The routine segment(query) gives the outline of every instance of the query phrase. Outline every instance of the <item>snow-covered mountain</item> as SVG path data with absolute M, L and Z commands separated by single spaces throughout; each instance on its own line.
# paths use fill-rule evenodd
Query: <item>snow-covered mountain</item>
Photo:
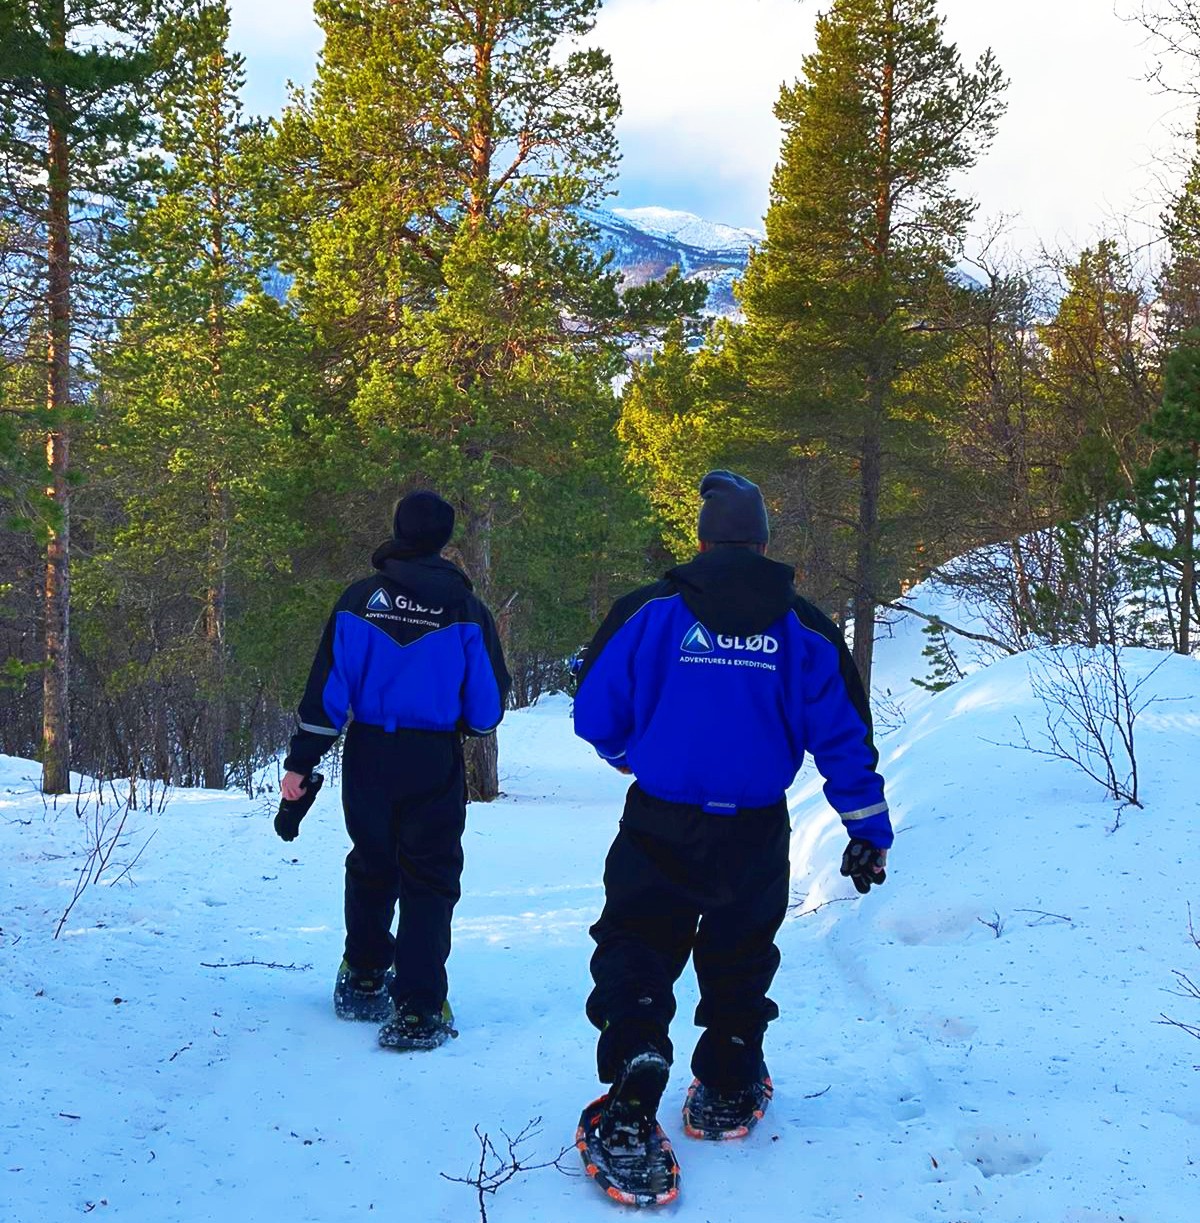
M 585 215 L 598 231 L 597 250 L 614 252 L 614 264 L 631 286 L 663 276 L 672 267 L 678 265 L 686 278 L 704 282 L 710 287 L 706 312 L 718 316 L 738 313 L 732 290 L 733 282 L 744 272 L 751 249 L 764 239 L 761 232 L 708 221 L 693 214 L 658 207 L 591 209 Z
M 706 252 L 727 252 L 736 257 L 743 257 L 750 246 L 760 241 L 763 235 L 759 231 L 735 227 L 705 220 L 691 213 L 652 206 L 632 209 L 615 208 L 611 210 L 616 217 L 652 235 L 675 241 L 685 247 Z
M 598 230 L 597 251 L 613 251 L 616 266 L 632 286 L 663 276 L 672 267 L 678 265 L 686 278 L 707 282 L 710 291 L 705 312 L 712 316 L 740 316 L 740 310 L 731 290 L 734 282 L 744 273 L 751 251 L 766 239 L 763 231 L 709 221 L 689 212 L 651 206 L 635 208 L 588 209 L 584 214 Z M 967 261 L 960 261 L 948 274 L 952 282 L 969 289 L 982 289 L 979 270 Z

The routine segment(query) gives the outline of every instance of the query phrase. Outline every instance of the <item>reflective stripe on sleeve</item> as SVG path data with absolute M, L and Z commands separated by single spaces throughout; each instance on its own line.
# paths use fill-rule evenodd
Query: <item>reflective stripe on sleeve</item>
M 887 814 L 889 805 L 885 802 L 881 802 L 872 806 L 854 811 L 840 814 L 840 818 L 844 821 L 848 821 L 862 819 L 881 814 Z
M 302 721 L 298 721 L 298 727 L 302 730 L 312 733 L 335 737 L 341 733 L 339 730 L 327 727 L 307 723 Z

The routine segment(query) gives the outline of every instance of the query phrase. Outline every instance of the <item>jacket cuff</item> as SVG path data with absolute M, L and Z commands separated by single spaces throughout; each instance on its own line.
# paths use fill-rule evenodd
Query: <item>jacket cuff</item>
M 869 842 L 880 849 L 890 848 L 894 840 L 894 834 L 886 807 L 883 811 L 874 813 L 864 818 L 854 818 L 842 817 L 847 834 L 852 838 L 858 838 Z
M 317 734 L 301 729 L 292 737 L 289 747 L 289 751 L 283 763 L 285 770 L 307 776 L 315 769 L 324 754 L 336 741 L 337 735 Z

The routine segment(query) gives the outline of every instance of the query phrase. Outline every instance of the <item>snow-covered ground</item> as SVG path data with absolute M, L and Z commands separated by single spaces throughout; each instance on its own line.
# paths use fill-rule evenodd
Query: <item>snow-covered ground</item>
M 34 791 L 34 765 L 0 756 L 0 1222 L 55 1223 L 83 1215 L 160 1223 L 329 1223 L 372 1218 L 470 1223 L 480 1217 L 473 1190 L 440 1175 L 465 1176 L 479 1156 L 475 1125 L 497 1137 L 541 1116 L 541 1131 L 523 1150 L 536 1164 L 570 1142 L 581 1106 L 595 1094 L 592 1032 L 582 1014 L 604 854 L 616 827 L 625 782 L 571 737 L 568 702 L 558 697 L 506 720 L 502 740 L 504 800 L 471 809 L 450 979 L 461 1038 L 435 1053 L 406 1056 L 378 1050 L 372 1027 L 337 1022 L 329 998 L 341 947 L 341 858 L 346 848 L 335 789 L 326 791 L 291 846 L 273 837 L 268 803 L 235 794 L 177 793 L 161 816 L 136 812 L 118 860 L 125 863 L 156 833 L 124 881 L 85 890 L 56 942 L 51 936 L 72 893 L 85 837 L 73 804 L 47 811 Z M 1200 918 L 1197 842 L 1200 664 L 1172 656 L 1147 684 L 1161 699 L 1138 722 L 1145 808 L 1121 814 L 1071 767 L 1011 748 L 1017 716 L 1033 732 L 1043 725 L 1023 658 L 1002 659 L 935 697 L 908 682 L 923 673 L 919 624 L 903 622 L 880 647 L 879 682 L 898 698 L 906 719 L 879 744 L 899 832 L 886 886 L 861 899 L 836 872 L 843 836 L 808 771 L 793 790 L 795 911 L 780 935 L 784 959 L 773 993 L 783 1012 L 767 1040 L 777 1097 L 761 1126 L 742 1144 L 692 1144 L 678 1128 L 696 990 L 685 975 L 674 1033 L 680 1057 L 661 1115 L 682 1159 L 682 1197 L 663 1217 L 705 1223 L 757 1218 L 773 1223 L 1197 1223 L 1200 1213 L 1200 1046 L 1159 1015 L 1200 1022 L 1197 1004 L 1170 994 L 1173 968 L 1200 975 L 1200 956 L 1187 933 L 1189 899 Z M 492 1223 L 613 1220 L 616 1208 L 585 1181 L 547 1168 L 515 1178 L 487 1206 Z M 1144 675 L 1162 656 L 1130 655 L 1132 672 Z

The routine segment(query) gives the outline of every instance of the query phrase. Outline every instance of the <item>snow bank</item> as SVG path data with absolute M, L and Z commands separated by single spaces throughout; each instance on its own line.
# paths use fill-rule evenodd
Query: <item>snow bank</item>
M 795 790 L 794 873 L 803 918 L 787 930 L 797 942 L 785 951 L 824 957 L 815 997 L 803 1000 L 818 1022 L 812 1053 L 836 1066 L 850 1058 L 879 1089 L 874 1098 L 854 1101 L 878 1135 L 873 1185 L 908 1184 L 913 1197 L 897 1219 L 1182 1221 L 1200 1219 L 1200 1189 L 1194 1165 L 1200 1109 L 1200 1078 L 1190 1070 L 1198 1052 L 1178 1030 L 1157 1024 L 1161 1011 L 1185 1013 L 1189 1003 L 1166 994 L 1173 968 L 1197 966 L 1187 931 L 1189 898 L 1199 901 L 1194 832 L 1200 808 L 1194 778 L 1200 740 L 1200 665 L 1189 659 L 1131 650 L 1124 661 L 1132 682 L 1148 676 L 1142 696 L 1157 699 L 1137 723 L 1146 810 L 1118 813 L 1095 785 L 1068 765 L 1004 745 L 1021 739 L 1018 719 L 1037 743 L 1045 716 L 1031 689 L 1029 669 L 1043 664 L 1039 655 L 1005 658 L 936 696 L 922 695 L 905 726 L 879 743 L 898 833 L 887 886 L 858 903 L 835 871 L 842 835 L 811 776 Z M 833 1144 L 851 1137 L 836 1084 L 808 1113 L 810 1141 Z
M 178 794 L 163 814 L 132 816 L 124 860 L 156 834 L 126 881 L 86 891 L 57 942 L 51 934 L 72 892 L 86 826 L 69 803 L 57 815 L 34 793 L 35 765 L 0 757 L 0 1018 L 5 1106 L 0 1116 L 0 1221 L 54 1223 L 81 1215 L 158 1223 L 391 1218 L 467 1223 L 479 1217 L 472 1191 L 439 1175 L 464 1175 L 479 1153 L 472 1126 L 515 1132 L 540 1115 L 543 1130 L 526 1149 L 536 1163 L 569 1144 L 580 1108 L 595 1092 L 592 1032 L 584 1019 L 590 924 L 600 911 L 603 856 L 616 828 L 625 781 L 570 735 L 568 702 L 557 697 L 505 721 L 502 742 L 504 800 L 471 811 L 450 981 L 462 1037 L 435 1054 L 407 1057 L 378 1050 L 373 1029 L 336 1021 L 329 1000 L 341 946 L 340 860 L 347 847 L 334 793 L 322 796 L 293 845 L 270 833 L 271 805 L 220 792 Z M 1188 898 L 1200 901 L 1195 862 L 1200 684 L 1195 662 L 1171 657 L 1149 682 L 1162 698 L 1141 720 L 1146 809 L 1121 816 L 1068 766 L 1007 747 L 1017 718 L 1040 725 L 1024 657 L 990 665 L 942 694 L 905 691 L 907 722 L 880 742 L 899 833 L 886 886 L 861 900 L 835 870 L 844 837 L 807 772 L 793 791 L 795 909 L 779 938 L 784 958 L 774 993 L 783 1013 L 767 1040 L 777 1096 L 763 1124 L 745 1144 L 692 1144 L 678 1134 L 696 988 L 686 973 L 674 1033 L 680 1055 L 661 1116 L 678 1141 L 684 1194 L 668 1217 L 696 1223 L 798 1219 L 865 1223 L 1194 1223 L 1199 1218 L 1200 1046 L 1157 1020 L 1161 1010 L 1187 1018 L 1188 1003 L 1167 993 L 1173 968 L 1200 969 L 1186 930 Z M 584 1182 L 545 1169 L 514 1180 L 488 1206 L 492 1223 L 611 1222 L 615 1208 Z M 908 678 L 916 640 L 903 628 L 880 648 L 880 674 Z

